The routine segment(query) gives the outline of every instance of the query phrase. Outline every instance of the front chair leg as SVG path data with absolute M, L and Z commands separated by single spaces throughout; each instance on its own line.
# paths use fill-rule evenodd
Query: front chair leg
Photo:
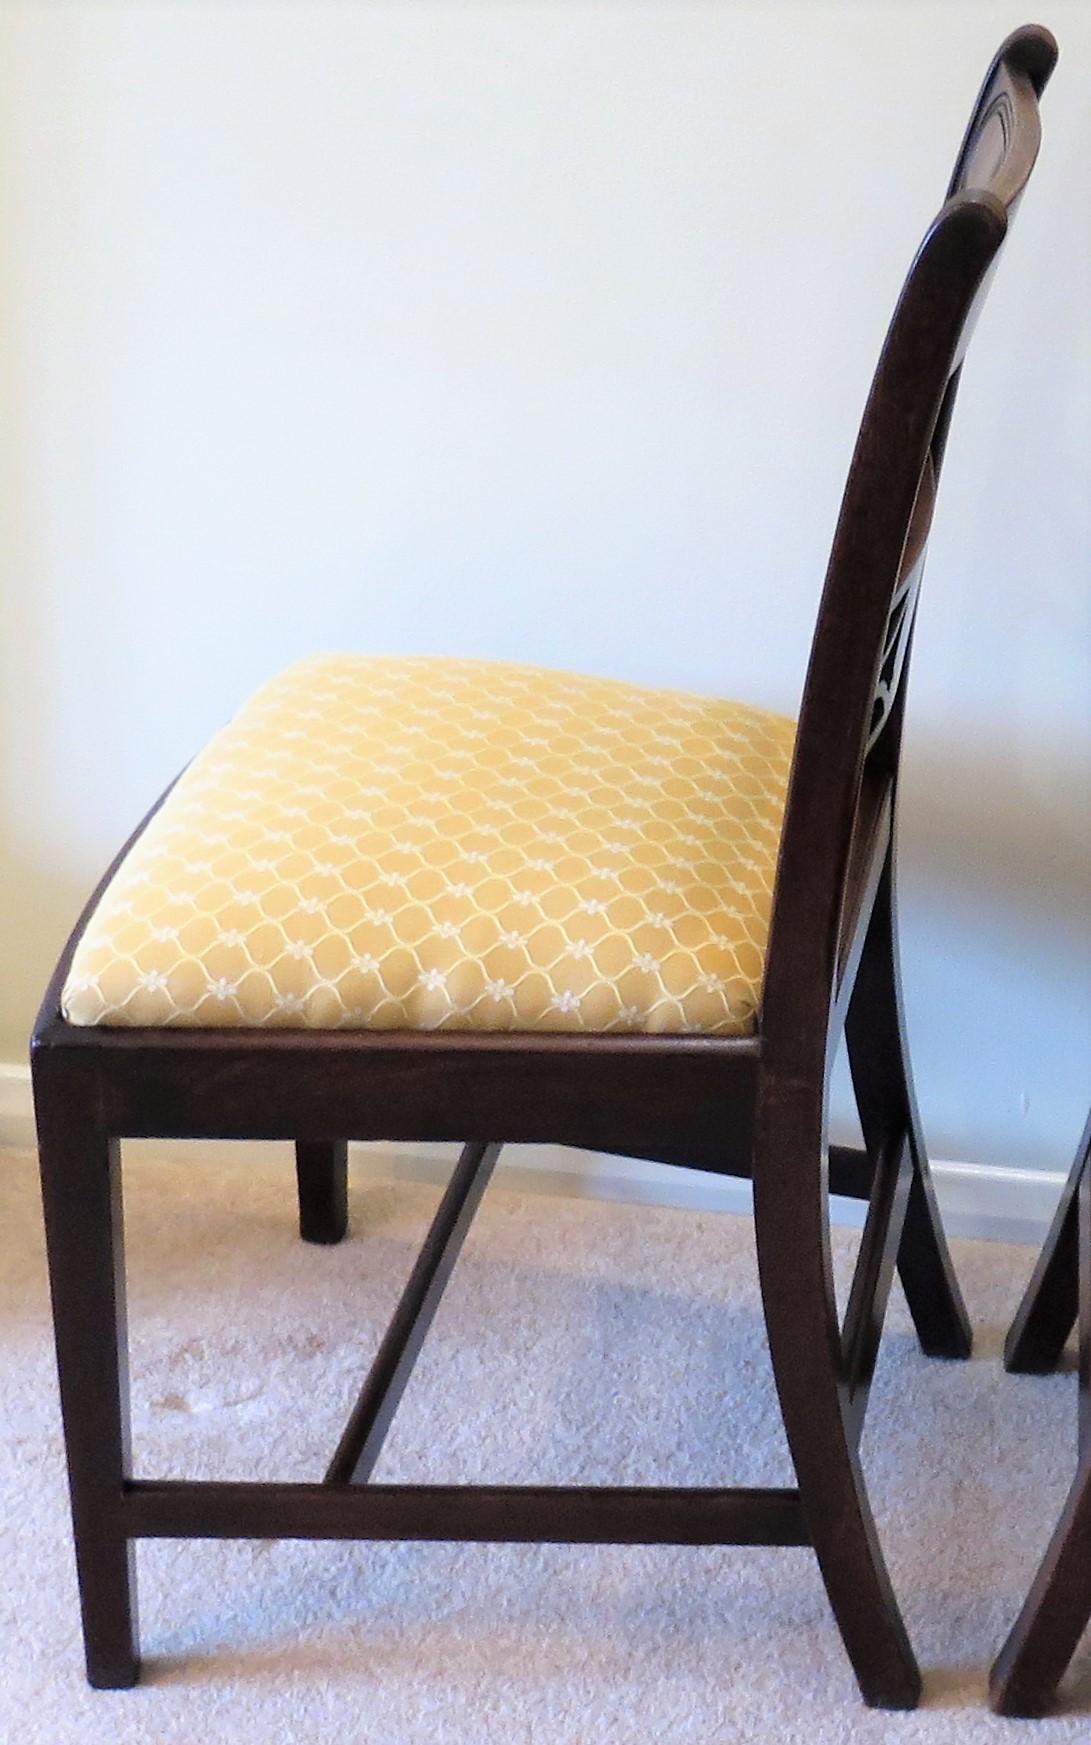
M 347 1142 L 343 1140 L 324 1141 L 297 1141 L 295 1145 L 300 1234 L 303 1240 L 318 1244 L 335 1244 L 345 1236 L 347 1228 Z
M 863 1696 L 870 1707 L 910 1710 L 920 1701 L 921 1678 L 881 1553 L 855 1445 L 846 1423 L 843 1382 L 844 1365 L 829 1256 L 826 1207 L 821 1185 L 821 1145 L 789 1119 L 762 1121 L 754 1162 L 755 1224 L 762 1298 L 776 1385 L 806 1521 L 830 1601 Z
M 129 1474 L 129 1431 L 122 1210 L 118 1143 L 95 1129 L 95 1093 L 84 1094 L 74 1075 L 36 1060 L 35 1081 L 41 1177 L 56 1350 L 88 1678 L 98 1688 L 128 1688 L 136 1682 L 139 1669 L 133 1546 L 122 1525 L 123 1485 Z
M 865 1144 L 873 1160 L 890 1140 L 905 1132 L 909 1140 L 913 1172 L 898 1258 L 898 1271 L 922 1349 L 930 1357 L 968 1358 L 973 1344 L 971 1328 L 940 1219 L 913 1089 L 901 994 L 896 925 L 893 855 L 890 851 L 877 892 L 845 1024 L 846 1043 Z

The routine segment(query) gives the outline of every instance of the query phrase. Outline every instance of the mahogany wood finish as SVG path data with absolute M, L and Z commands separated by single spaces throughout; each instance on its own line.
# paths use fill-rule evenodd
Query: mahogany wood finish
M 135 1537 L 249 1537 L 636 1544 L 715 1544 L 801 1546 L 809 1542 L 796 1489 L 699 1489 L 588 1487 L 536 1487 L 168 1482 L 132 1482 L 125 1485 L 126 1525 Z
M 1091 1615 L 1091 1119 L 1089 1115 L 1057 1213 L 1010 1330 L 1005 1349 L 1006 1368 L 1022 1373 L 1044 1373 L 1055 1367 L 1074 1324 L 1079 1321 L 1079 1446 L 1077 1471 L 1051 1539 L 1022 1608 L 992 1669 L 989 1688 L 994 1709 L 1004 1716 L 1042 1716 L 1052 1705 L 1058 1686 Z
M 812 1545 L 865 1700 L 889 1708 L 915 1705 L 921 1681 L 878 1546 L 856 1450 L 893 1266 L 897 1263 L 926 1352 L 965 1357 L 970 1333 L 937 1215 L 910 1081 L 895 954 L 895 809 L 905 685 L 916 599 L 953 401 L 970 326 L 1039 145 L 1038 99 L 1056 55 L 1049 33 L 1028 26 L 1002 44 L 974 111 L 948 196 L 913 262 L 886 338 L 853 459 L 815 631 L 784 824 L 760 1022 L 753 1037 L 72 1028 L 59 1013 L 71 943 L 47 993 L 32 1044 L 56 1336 L 89 1678 L 98 1687 L 132 1684 L 138 1669 L 129 1547 L 140 1536 L 410 1537 Z M 754 1177 L 758 1256 L 769 1341 L 798 1487 L 780 1491 L 372 1486 L 368 1471 L 502 1141 L 554 1142 Z M 130 1473 L 125 1436 L 122 1232 L 117 1186 L 118 1140 L 133 1137 L 293 1139 L 297 1145 L 302 1231 L 314 1241 L 336 1240 L 345 1227 L 345 1140 L 459 1140 L 479 1136 L 468 1146 L 323 1484 L 147 1483 Z M 871 1200 L 844 1332 L 838 1324 L 828 1248 L 829 1187 Z M 867 1150 L 826 1149 L 828 1072 L 845 1029 Z

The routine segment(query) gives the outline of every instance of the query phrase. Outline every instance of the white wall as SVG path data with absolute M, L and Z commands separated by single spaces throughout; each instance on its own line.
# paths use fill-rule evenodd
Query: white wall
M 248 690 L 283 663 L 317 648 L 477 652 L 732 692 L 793 709 L 845 468 L 875 353 L 912 248 L 936 205 L 988 54 L 1019 16 L 1005 3 L 756 4 L 569 0 L 428 3 L 15 4 L 0 10 L 3 500 L 0 1057 L 16 1058 L 53 958 L 90 884 L 151 798 Z M 1046 146 L 966 372 L 918 635 L 906 774 L 904 942 L 919 1086 L 934 1151 L 973 1160 L 1064 1166 L 1091 1095 L 1089 724 L 1091 689 L 1091 6 L 1050 0 L 1063 58 L 1046 103 Z

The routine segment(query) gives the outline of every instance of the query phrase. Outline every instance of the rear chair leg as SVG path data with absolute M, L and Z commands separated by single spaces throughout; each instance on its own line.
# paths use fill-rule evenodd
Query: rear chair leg
M 302 1240 L 318 1244 L 336 1244 L 346 1235 L 347 1225 L 347 1142 L 343 1140 L 324 1141 L 297 1141 L 295 1146 L 299 1207 L 299 1227 Z
M 129 1423 L 121 1191 L 118 1143 L 95 1128 L 95 1091 L 39 1055 L 34 1064 L 41 1176 L 57 1362 L 68 1469 L 88 1679 L 97 1688 L 130 1688 L 139 1672 L 133 1544 L 125 1535 L 122 1517 L 123 1485 L 129 1474 Z
M 755 1223 L 763 1305 L 776 1383 L 805 1518 L 829 1598 L 863 1696 L 870 1707 L 912 1709 L 920 1700 L 921 1678 L 880 1549 L 855 1446 L 847 1425 L 843 1358 L 829 1254 L 827 1209 L 821 1183 L 820 1123 L 795 1122 L 782 1105 L 760 1119 L 754 1171 Z
M 886 1144 L 904 1132 L 908 1135 L 913 1172 L 897 1267 L 923 1351 L 932 1357 L 965 1358 L 971 1354 L 972 1334 L 966 1308 L 957 1282 L 937 1206 L 913 1088 L 901 993 L 896 927 L 893 855 L 890 851 L 881 878 L 846 1019 L 845 1032 L 851 1071 L 866 1147 L 874 1160 Z

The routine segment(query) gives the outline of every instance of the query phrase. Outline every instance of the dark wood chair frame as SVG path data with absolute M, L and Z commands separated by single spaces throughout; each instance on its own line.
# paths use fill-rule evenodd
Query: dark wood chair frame
M 883 347 L 848 476 L 808 669 L 782 838 L 760 1025 L 752 1037 L 79 1028 L 64 1022 L 59 1003 L 71 952 L 107 880 L 92 899 L 48 989 L 31 1044 L 49 1265 L 89 1682 L 123 1688 L 138 1678 L 132 1549 L 145 1537 L 286 1537 L 812 1546 L 865 1701 L 890 1708 L 916 1704 L 921 1680 L 879 1548 L 857 1451 L 895 1263 L 925 1353 L 965 1358 L 971 1335 L 937 1213 L 908 1064 L 896 952 L 894 819 L 905 688 L 916 601 L 943 452 L 969 330 L 1039 145 L 1038 99 L 1057 53 L 1049 33 L 1027 26 L 1002 44 L 977 102 L 945 202 L 916 255 Z M 560 1488 L 371 1484 L 369 1473 L 502 1142 L 554 1142 L 753 1178 L 757 1250 L 769 1345 L 798 1485 L 784 1489 Z M 129 1462 L 119 1140 L 134 1138 L 295 1140 L 302 1234 L 314 1242 L 337 1242 L 346 1229 L 346 1139 L 448 1141 L 488 1135 L 467 1145 L 322 1483 L 195 1482 L 134 1477 Z M 828 1192 L 869 1202 L 843 1327 L 831 1279 Z M 866 1150 L 826 1146 L 829 1063 L 844 1031 Z
M 1019 1615 L 991 1671 L 990 1694 L 996 1712 L 1010 1716 L 1042 1716 L 1051 1706 L 1059 1683 L 1091 1615 L 1091 1118 L 1089 1114 L 1062 1197 L 1037 1263 L 1005 1342 L 1005 1368 L 1014 1373 L 1045 1374 L 1055 1369 L 1075 1323 L 1079 1330 L 1079 1399 L 1077 1471 L 1052 1536 Z

